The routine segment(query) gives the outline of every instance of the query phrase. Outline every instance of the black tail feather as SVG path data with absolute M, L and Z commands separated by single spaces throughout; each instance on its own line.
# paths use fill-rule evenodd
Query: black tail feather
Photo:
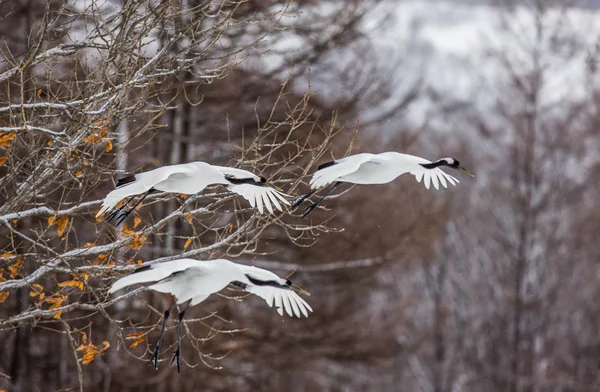
M 331 161 L 322 164 L 318 166 L 317 170 L 319 170 L 335 165 L 336 163 L 335 161 Z
M 117 188 L 124 185 L 131 183 L 135 181 L 135 175 L 131 175 L 117 180 L 116 187 Z

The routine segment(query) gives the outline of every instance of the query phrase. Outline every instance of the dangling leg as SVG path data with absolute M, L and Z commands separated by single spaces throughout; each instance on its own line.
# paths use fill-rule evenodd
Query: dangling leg
M 146 192 L 140 199 L 136 204 L 127 211 L 121 213 L 116 223 L 116 226 L 119 226 L 135 209 L 147 196 L 155 191 L 155 190 L 151 188 L 151 189 Z
M 125 204 L 120 207 L 113 210 L 108 216 L 106 220 L 109 222 L 117 216 L 135 197 L 135 196 L 136 195 L 132 196 L 125 202 Z
M 179 313 L 178 335 L 177 344 L 177 348 L 172 359 L 171 364 L 171 365 L 176 361 L 178 373 L 180 373 L 181 367 L 180 355 L 181 343 L 182 325 L 182 321 L 186 312 L 188 308 L 186 308 L 186 309 Z
M 294 209 L 296 208 L 303 202 L 311 196 L 318 190 L 316 188 L 308 193 L 302 196 L 294 202 L 294 203 L 291 208 Z
M 154 363 L 155 370 L 157 371 L 158 369 L 158 359 L 160 347 L 163 338 L 163 334 L 166 327 L 166 323 L 170 313 L 177 304 L 175 303 L 165 311 L 162 323 L 162 325 L 157 345 L 153 355 L 150 361 L 150 363 Z
M 301 218 L 303 218 L 307 215 L 315 208 L 327 197 L 332 193 L 335 188 L 339 186 L 339 185 L 343 183 L 338 181 L 333 184 L 333 185 L 326 194 L 322 196 L 319 200 L 306 208 L 304 213 Z

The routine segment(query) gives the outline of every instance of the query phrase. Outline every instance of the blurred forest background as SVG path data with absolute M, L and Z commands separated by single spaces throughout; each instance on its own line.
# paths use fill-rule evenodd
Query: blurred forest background
M 599 8 L 593 1 L 448 1 L 320 0 L 272 1 L 4 0 L 0 8 L 0 391 L 423 391 L 600 391 L 599 211 L 597 193 L 600 143 Z M 241 167 L 263 174 L 290 195 L 307 191 L 306 181 L 320 163 L 352 153 L 394 151 L 417 154 L 432 160 L 452 155 L 478 176 L 444 191 L 428 191 L 408 175 L 384 186 L 355 187 L 301 220 L 298 212 L 272 217 L 253 215 L 247 204 L 216 186 L 199 196 L 160 195 L 150 198 L 122 230 L 94 218 L 102 199 L 121 175 L 169 164 L 199 160 Z M 240 298 L 241 292 L 230 288 L 190 311 L 184 331 L 182 375 L 169 365 L 173 346 L 165 348 L 158 373 L 148 366 L 163 311 L 173 302 L 170 296 L 144 292 L 117 302 L 105 293 L 112 281 L 144 263 L 182 257 L 205 259 L 226 257 L 268 268 L 308 289 L 313 312 L 308 319 L 281 318 L 257 298 Z M 165 346 L 175 343 L 175 321 L 170 322 Z

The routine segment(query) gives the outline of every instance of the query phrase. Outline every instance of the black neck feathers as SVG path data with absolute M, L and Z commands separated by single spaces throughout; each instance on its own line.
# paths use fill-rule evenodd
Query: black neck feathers
M 264 185 L 264 182 L 260 181 L 256 181 L 255 179 L 251 178 L 237 178 L 233 176 L 229 175 L 226 175 L 225 178 L 228 181 L 232 184 L 236 185 L 243 184 L 248 184 L 260 186 Z
M 438 161 L 426 164 L 419 164 L 423 167 L 427 169 L 433 169 L 442 166 L 448 166 L 448 163 L 444 160 L 440 160 Z
M 286 284 L 283 285 L 273 280 L 264 281 L 254 278 L 251 276 L 247 274 L 245 274 L 245 275 L 251 283 L 257 286 L 270 286 L 280 288 L 288 288 L 290 287 Z

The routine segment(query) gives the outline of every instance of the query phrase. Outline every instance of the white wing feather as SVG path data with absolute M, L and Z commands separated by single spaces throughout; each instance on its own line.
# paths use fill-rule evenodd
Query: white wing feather
M 128 197 L 140 194 L 146 192 L 157 184 L 166 180 L 172 175 L 178 174 L 183 175 L 189 173 L 192 168 L 187 164 L 183 164 L 181 165 L 172 165 L 160 167 L 146 172 L 140 173 L 135 175 L 135 180 L 128 184 L 122 186 L 108 193 L 103 201 L 102 206 L 98 213 L 96 215 L 97 218 L 107 211 L 111 210 L 122 200 Z
M 206 268 L 209 262 L 204 262 L 193 259 L 179 259 L 168 262 L 152 264 L 149 269 L 142 271 L 133 273 L 117 280 L 110 288 L 109 293 L 113 293 L 121 289 L 135 284 L 153 282 L 159 281 L 166 278 L 176 272 L 183 271 L 190 267 L 199 268 Z
M 268 306 L 271 307 L 275 305 L 277 311 L 282 317 L 284 310 L 291 317 L 295 316 L 299 318 L 303 315 L 308 318 L 308 313 L 313 311 L 309 304 L 295 292 L 289 289 L 267 286 L 247 285 L 245 291 L 252 293 L 264 299 Z
M 440 184 L 445 188 L 447 188 L 447 182 L 453 185 L 455 185 L 460 182 L 454 177 L 446 173 L 439 168 L 428 169 L 420 165 L 423 164 L 428 164 L 432 161 L 417 156 L 400 153 L 393 152 L 380 154 L 387 156 L 395 161 L 398 167 L 405 167 L 410 174 L 414 175 L 417 182 L 421 182 L 422 179 L 426 189 L 429 189 L 432 183 L 435 189 L 439 189 Z
M 283 211 L 281 204 L 290 205 L 289 201 L 284 198 L 284 194 L 271 187 L 265 185 L 241 184 L 233 184 L 228 186 L 229 190 L 238 194 L 248 200 L 251 206 L 257 208 L 260 214 L 264 212 L 264 205 L 270 213 L 274 213 L 273 204 L 278 211 Z
M 335 160 L 335 164 L 317 171 L 313 175 L 310 181 L 310 185 L 311 189 L 318 189 L 326 186 L 336 181 L 341 177 L 351 174 L 357 171 L 363 163 L 371 161 L 378 161 L 376 154 L 364 153 L 358 154 Z

